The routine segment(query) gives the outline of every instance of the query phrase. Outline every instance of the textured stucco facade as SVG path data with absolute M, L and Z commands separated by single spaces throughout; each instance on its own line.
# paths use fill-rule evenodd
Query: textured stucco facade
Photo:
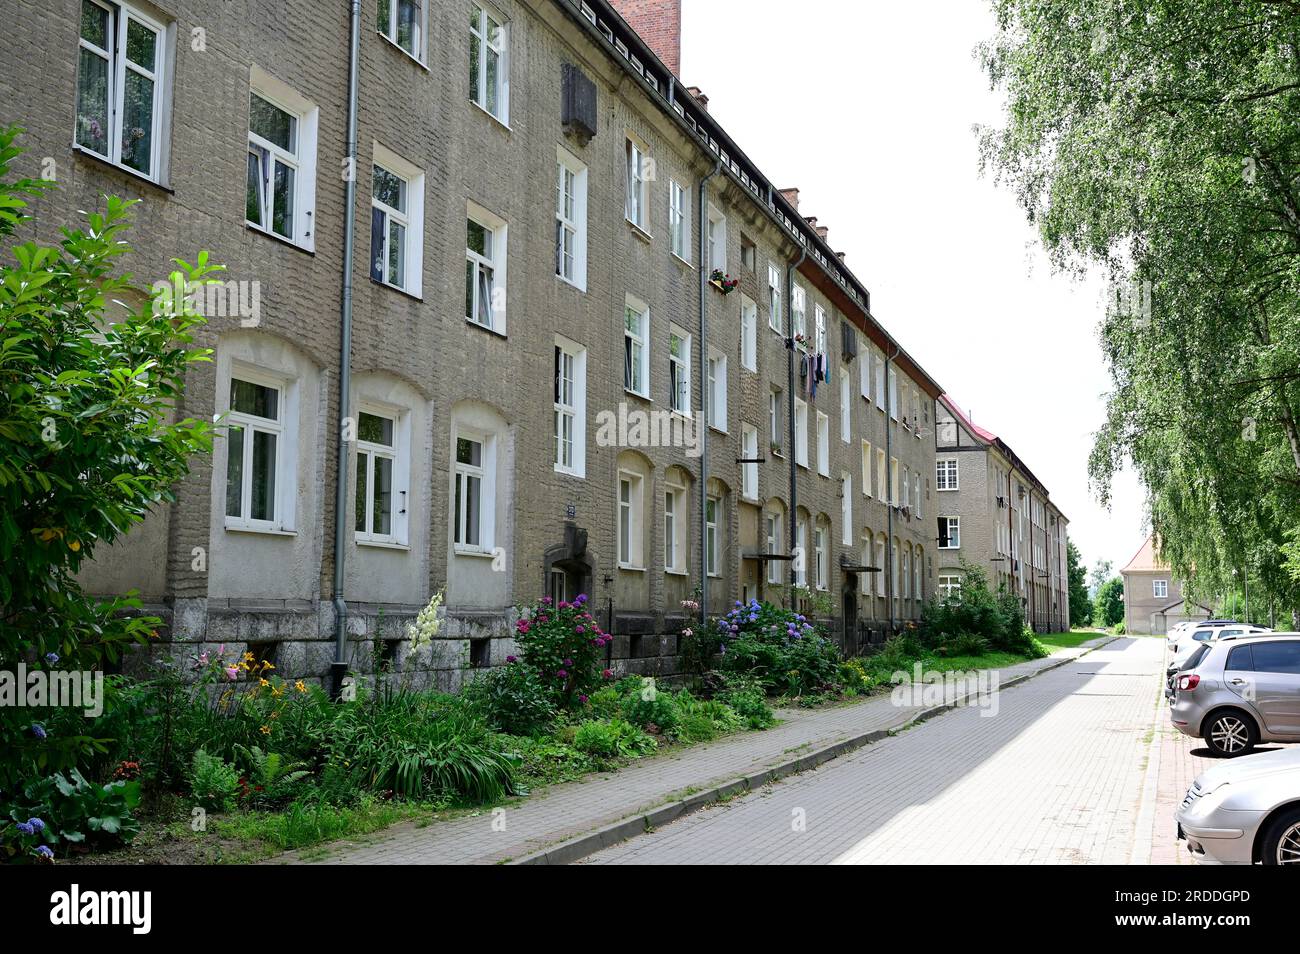
M 26 127 L 17 174 L 52 172 L 60 188 L 34 205 L 36 219 L 23 236 L 49 241 L 109 192 L 138 200 L 125 267 L 146 284 L 167 274 L 170 260 L 207 249 L 230 281 L 258 283 L 260 320 L 212 314 L 196 340 L 214 359 L 191 370 L 180 414 L 209 419 L 231 408 L 232 378 L 261 375 L 282 385 L 277 527 L 233 527 L 226 516 L 230 442 L 223 434 L 161 509 L 83 572 L 87 590 L 112 594 L 132 588 L 169 622 L 173 640 L 270 648 L 285 676 L 323 677 L 334 653 L 334 513 L 339 441 L 349 442 L 348 488 L 356 487 L 355 420 L 366 408 L 388 409 L 402 433 L 393 508 L 402 507 L 402 538 L 379 545 L 354 534 L 356 494 L 349 488 L 344 547 L 349 662 L 364 667 L 375 641 L 444 688 L 456 688 L 467 667 L 500 662 L 511 649 L 516 608 L 559 586 L 591 594 L 591 607 L 616 636 L 612 660 L 631 671 L 672 672 L 685 601 L 703 587 L 714 612 L 745 596 L 787 601 L 794 561 L 766 561 L 768 514 L 779 518 L 778 556 L 803 543 L 808 586 L 822 586 L 833 607 L 831 623 L 851 650 L 918 614 L 935 587 L 932 409 L 941 389 L 872 316 L 863 288 L 791 203 L 774 190 L 698 109 L 673 110 L 673 79 L 605 4 L 503 0 L 490 8 L 505 26 L 509 113 L 498 119 L 471 99 L 469 0 L 429 2 L 419 58 L 377 33 L 375 3 L 361 5 L 351 392 L 340 407 L 339 380 L 348 94 L 349 7 L 294 0 L 216 4 L 179 0 L 130 6 L 163 26 L 158 174 L 152 182 L 75 146 L 80 0 L 17 1 L 0 44 L 9 69 L 0 80 L 0 121 Z M 304 240 L 292 244 L 246 222 L 250 90 L 257 82 L 304 99 L 315 130 L 313 156 L 298 172 L 314 184 Z M 701 417 L 710 354 L 725 358 L 727 415 L 708 431 L 708 453 L 601 437 L 599 421 L 620 413 L 664 411 L 668 405 L 670 326 L 691 336 L 689 404 L 693 423 Z M 419 280 L 403 291 L 370 278 L 371 165 L 382 149 L 422 173 Z M 503 316 L 496 331 L 466 321 L 466 218 L 478 208 L 501 223 Z M 559 150 L 585 167 L 585 276 L 579 287 L 555 274 L 556 176 Z M 578 474 L 555 467 L 554 382 L 558 339 L 583 354 L 583 463 Z M 454 540 L 457 440 L 468 434 L 483 444 L 485 552 L 471 552 Z M 740 285 L 728 294 L 706 287 L 707 332 L 700 325 L 700 182 L 709 175 L 706 200 L 725 220 L 725 269 Z M 829 379 L 811 393 L 790 336 L 793 307 L 787 284 L 803 293 L 809 335 L 823 313 Z M 629 296 L 649 307 L 646 397 L 624 388 L 625 310 Z M 596 85 L 596 134 L 588 140 L 562 126 L 564 67 L 575 66 Z M 435 591 L 446 588 L 446 623 L 431 656 L 405 660 L 404 627 Z M 654 159 L 643 228 L 626 220 L 628 137 Z M 636 477 L 640 510 L 636 560 L 620 560 L 620 480 Z M 669 245 L 670 182 L 681 183 L 690 210 L 685 256 Z M 664 568 L 666 492 L 682 488 L 675 528 L 685 562 L 680 573 Z M 807 415 L 807 465 L 790 466 L 791 357 L 794 388 Z M 744 493 L 745 428 L 757 430 L 757 492 Z M 705 500 L 715 534 L 716 573 L 701 574 Z M 769 265 L 778 272 L 782 332 L 769 329 Z M 753 305 L 753 370 L 743 367 L 742 309 Z M 886 486 L 898 467 L 899 493 L 880 486 L 876 455 L 887 448 Z M 878 374 L 898 393 L 893 415 L 882 406 Z M 825 468 L 819 467 L 818 422 L 825 415 Z M 775 391 L 778 440 L 771 440 L 770 402 Z

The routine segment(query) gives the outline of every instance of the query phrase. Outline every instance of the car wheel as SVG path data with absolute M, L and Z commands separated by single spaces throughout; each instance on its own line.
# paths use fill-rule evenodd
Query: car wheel
M 1203 739 L 1214 754 L 1223 757 L 1233 757 L 1245 754 L 1252 750 L 1258 741 L 1258 732 L 1253 721 L 1243 713 L 1237 710 L 1225 710 L 1212 715 L 1205 725 Z
M 1300 808 L 1293 808 L 1279 814 L 1270 824 L 1263 838 L 1260 853 L 1262 863 L 1266 865 L 1300 864 Z

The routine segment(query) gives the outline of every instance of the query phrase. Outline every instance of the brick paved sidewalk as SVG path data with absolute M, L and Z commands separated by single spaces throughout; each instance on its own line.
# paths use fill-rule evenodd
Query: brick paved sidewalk
M 826 710 L 780 710 L 781 724 L 767 731 L 745 733 L 638 761 L 615 772 L 595 774 L 579 781 L 557 785 L 506 805 L 502 814 L 489 810 L 430 823 L 406 822 L 360 842 L 345 841 L 280 855 L 269 863 L 414 864 L 500 863 L 526 856 L 555 844 L 731 780 L 788 762 L 792 758 L 871 731 L 901 727 L 922 711 L 920 707 L 895 707 L 887 693 Z M 1064 660 L 1080 656 L 1105 636 L 1074 649 L 1060 651 L 1045 659 L 1025 662 L 1000 670 L 1001 682 L 1060 664 Z

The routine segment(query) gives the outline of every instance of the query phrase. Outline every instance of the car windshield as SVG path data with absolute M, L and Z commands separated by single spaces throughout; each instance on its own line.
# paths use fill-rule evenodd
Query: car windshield
M 1182 665 L 1179 671 L 1186 671 L 1194 669 L 1202 660 L 1209 651 L 1209 647 L 1204 645 L 1196 648 Z

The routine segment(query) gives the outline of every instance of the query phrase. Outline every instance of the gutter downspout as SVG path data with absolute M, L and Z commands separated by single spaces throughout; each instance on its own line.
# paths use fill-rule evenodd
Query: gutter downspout
M 340 424 L 336 478 L 334 545 L 333 600 L 335 614 L 335 658 L 331 666 L 331 695 L 336 700 L 340 697 L 347 668 L 346 653 L 347 605 L 344 597 L 348 491 L 347 480 L 350 444 L 343 439 L 342 420 L 346 418 L 350 407 L 351 351 L 353 304 L 353 272 L 355 237 L 355 209 L 359 83 L 360 0 L 351 0 L 347 144 L 345 150 L 351 172 L 345 181 L 345 230 L 342 267 L 341 328 L 339 370 L 339 406 Z
M 787 265 L 785 289 L 787 329 L 789 333 L 786 338 L 787 358 L 787 409 L 789 444 L 788 453 L 790 506 L 789 519 L 789 549 L 792 554 L 797 544 L 797 480 L 795 414 L 795 388 L 794 355 L 795 351 L 792 302 L 793 292 L 793 274 L 807 258 L 807 246 L 804 245 L 798 260 Z M 790 564 L 789 583 L 791 590 L 791 608 L 793 609 L 793 591 L 797 578 L 796 564 L 793 559 Z
M 887 515 L 886 566 L 886 586 L 891 635 L 897 630 L 893 573 L 895 544 L 893 529 L 893 513 L 896 502 L 894 498 L 894 463 L 892 457 L 892 428 L 894 405 L 894 396 L 897 392 L 897 386 L 891 377 L 893 362 L 901 352 L 901 347 L 895 344 L 893 355 L 887 355 L 885 360 L 886 408 L 886 449 L 888 492 Z
M 698 267 L 700 283 L 699 308 L 699 325 L 700 329 L 699 354 L 701 401 L 700 418 L 696 426 L 700 444 L 700 555 L 701 593 L 699 605 L 701 627 L 706 623 L 708 602 L 707 526 L 708 436 L 709 404 L 708 371 L 707 294 L 709 279 L 707 256 L 708 222 L 707 211 L 708 181 L 721 170 L 721 159 L 715 162 L 714 169 L 702 178 L 699 185 L 699 238 Z

